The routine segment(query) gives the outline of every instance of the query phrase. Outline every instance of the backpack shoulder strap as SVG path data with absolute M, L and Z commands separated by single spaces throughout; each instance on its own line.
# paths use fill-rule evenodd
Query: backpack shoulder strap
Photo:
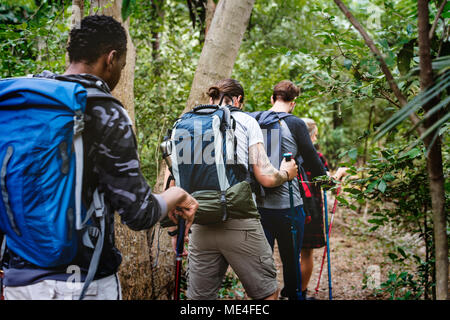
M 110 100 L 115 102 L 123 107 L 123 105 L 120 100 L 119 100 L 109 93 L 107 93 L 103 91 L 98 88 L 94 87 L 88 87 L 87 89 L 86 87 L 87 93 L 87 98 L 90 99 L 105 99 Z
M 258 121 L 263 111 L 257 111 L 249 113 L 247 113 Z
M 84 297 L 89 286 L 93 280 L 98 267 L 104 242 L 106 229 L 105 226 L 105 213 L 104 194 L 99 192 L 97 188 L 93 194 L 93 199 L 83 221 L 81 221 L 81 214 L 76 216 L 77 220 L 77 230 L 81 230 L 83 245 L 93 249 L 92 257 L 89 266 L 87 275 L 78 300 L 83 300 Z M 74 146 L 76 157 L 76 171 L 77 175 L 76 180 L 76 201 L 81 201 L 81 195 L 83 164 L 83 144 L 81 134 L 79 134 L 74 139 Z M 87 87 L 87 99 L 103 99 L 113 101 L 118 104 L 123 108 L 123 104 L 113 96 L 95 87 Z M 98 220 L 99 224 L 99 228 L 88 225 L 88 220 L 95 216 Z M 94 246 L 89 236 L 93 236 L 97 238 L 96 244 Z
M 241 111 L 243 110 L 239 108 L 234 106 L 227 106 L 231 113 L 232 112 L 243 112 L 245 111 Z
M 200 114 L 207 114 L 212 113 L 218 110 L 220 106 L 216 105 L 208 104 L 202 104 L 204 105 L 199 105 L 195 107 L 190 111 L 191 113 Z

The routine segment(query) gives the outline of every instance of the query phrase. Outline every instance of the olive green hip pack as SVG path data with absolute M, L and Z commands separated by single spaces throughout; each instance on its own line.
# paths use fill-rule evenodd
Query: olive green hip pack
M 215 190 L 206 190 L 196 191 L 191 194 L 198 202 L 199 206 L 195 214 L 194 224 L 206 225 L 220 223 L 224 221 L 224 210 L 226 210 L 226 218 L 238 219 L 259 218 L 260 216 L 256 207 L 255 201 L 253 199 L 251 187 L 247 181 L 243 181 L 228 188 L 225 193 L 225 203 L 222 202 L 221 191 Z M 167 217 L 161 221 L 161 226 L 166 227 L 175 225 Z
M 214 190 L 205 190 L 193 192 L 192 195 L 199 203 L 199 207 L 195 215 L 194 223 L 203 225 L 212 224 L 223 222 L 224 218 L 224 208 L 226 211 L 226 218 L 238 219 L 259 218 L 259 214 L 257 210 L 255 202 L 253 199 L 250 183 L 243 181 L 228 188 L 225 193 L 225 209 L 223 206 L 221 199 L 221 192 Z

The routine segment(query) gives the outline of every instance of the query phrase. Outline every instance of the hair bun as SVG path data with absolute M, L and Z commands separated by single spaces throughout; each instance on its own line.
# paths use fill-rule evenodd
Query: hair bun
M 220 95 L 220 89 L 217 87 L 210 87 L 208 91 L 208 95 L 214 100 L 219 99 Z

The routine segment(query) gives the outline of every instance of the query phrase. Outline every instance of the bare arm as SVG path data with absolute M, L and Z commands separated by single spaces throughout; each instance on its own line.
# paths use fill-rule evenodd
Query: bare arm
M 267 155 L 264 147 L 262 143 L 258 143 L 249 147 L 249 163 L 253 166 L 253 170 L 256 178 L 259 183 L 265 187 L 276 187 L 284 183 L 289 180 L 292 180 L 297 174 L 297 166 L 294 160 L 287 162 L 283 159 L 279 170 L 273 167 Z

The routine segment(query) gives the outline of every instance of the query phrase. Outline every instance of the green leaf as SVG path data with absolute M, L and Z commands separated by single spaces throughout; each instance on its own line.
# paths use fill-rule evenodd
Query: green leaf
M 415 38 L 404 45 L 402 49 L 399 52 L 397 58 L 397 66 L 399 70 L 401 75 L 405 75 L 410 71 L 410 67 L 412 59 L 414 56 L 414 44 L 416 40 Z
M 358 153 L 357 149 L 355 148 L 353 149 L 351 149 L 348 153 L 348 155 L 351 159 L 356 160 Z
M 126 21 L 131 14 L 132 10 L 136 3 L 136 0 L 123 0 L 122 3 L 122 10 L 121 8 L 122 20 L 125 21 Z
M 424 91 L 422 91 L 410 101 L 401 109 L 398 111 L 378 128 L 374 140 L 376 141 L 386 134 L 396 126 L 407 118 L 410 114 L 414 113 L 420 109 L 424 105 L 430 101 L 450 86 L 450 72 L 446 72 L 436 80 L 436 83 L 430 88 Z M 421 140 L 422 139 L 431 132 L 427 130 L 428 131 L 421 136 Z M 443 108 L 443 104 L 439 107 Z M 442 123 L 437 124 L 441 125 Z
M 349 205 L 349 203 L 346 199 L 341 197 L 342 196 L 339 196 L 335 198 L 341 203 L 346 204 L 344 205 Z
M 444 7 L 444 9 L 441 15 L 444 18 L 450 18 L 450 2 L 447 2 Z
M 345 58 L 347 59 L 345 59 L 343 64 L 346 69 L 349 70 L 351 69 L 352 65 L 352 60 Z
M 386 191 L 386 186 L 387 188 L 386 182 L 382 179 L 381 179 L 377 187 L 378 190 L 383 193 Z
M 403 157 L 410 157 L 408 158 L 413 159 L 415 158 L 422 153 L 420 149 L 416 148 L 414 148 L 410 150 L 406 153 L 400 156 Z
M 407 256 L 404 250 L 400 247 L 397 248 L 397 249 L 400 254 L 401 254 L 406 260 Z
M 372 224 L 375 224 L 380 226 L 384 225 L 384 220 L 382 219 L 369 219 L 368 222 Z
M 399 257 L 395 254 L 391 252 L 389 253 L 388 254 L 389 258 L 390 258 L 394 261 L 396 261 L 398 258 Z M 393 277 L 392 280 L 395 281 L 396 277 Z M 391 277 L 389 277 L 390 279 L 391 281 Z
M 414 26 L 412 24 L 408 24 L 406 28 L 406 30 L 409 36 L 410 35 L 414 32 Z
M 378 181 L 374 181 L 372 182 L 368 185 L 366 191 L 365 189 L 366 194 L 368 192 L 374 191 L 373 190 L 378 183 Z

